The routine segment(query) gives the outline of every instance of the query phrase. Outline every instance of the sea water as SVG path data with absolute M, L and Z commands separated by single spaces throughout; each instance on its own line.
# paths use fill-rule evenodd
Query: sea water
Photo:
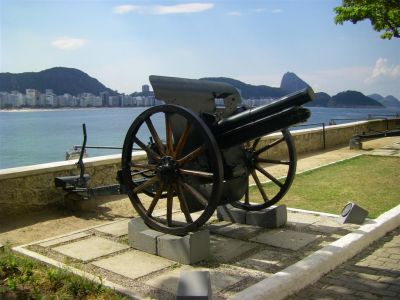
M 39 111 L 35 110 L 17 111 L 0 111 L 0 169 L 44 163 L 65 160 L 65 153 L 74 145 L 80 145 L 82 141 L 82 123 L 86 123 L 89 145 L 122 147 L 126 133 L 132 122 L 145 108 L 91 108 L 89 109 L 60 109 Z M 400 113 L 400 109 L 375 109 L 311 108 L 312 114 L 307 124 L 322 123 L 328 124 L 333 118 L 337 124 L 358 120 L 364 120 L 370 118 L 383 117 Z M 107 150 L 87 149 L 90 157 L 102 155 L 121 153 L 121 150 Z

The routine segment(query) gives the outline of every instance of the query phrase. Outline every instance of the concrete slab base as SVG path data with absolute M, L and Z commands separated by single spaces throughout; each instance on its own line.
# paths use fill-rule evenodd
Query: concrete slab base
M 307 233 L 299 232 L 288 230 L 277 230 L 279 229 L 263 233 L 250 240 L 252 241 L 265 244 L 276 247 L 281 248 L 292 250 L 298 250 L 317 239 L 320 236 L 316 235 Z
M 151 254 L 156 255 L 184 264 L 193 264 L 206 259 L 209 257 L 210 241 L 210 237 L 209 230 L 205 229 L 194 233 L 190 233 L 184 236 L 177 236 L 166 234 L 150 229 L 141 218 L 133 218 L 128 224 L 128 242 L 131 247 Z
M 129 251 L 107 258 L 94 262 L 93 265 L 97 266 L 115 273 L 129 278 L 134 279 L 144 276 L 151 273 L 169 267 L 175 263 L 164 258 L 152 255 L 139 251 L 133 250 L 129 250 Z
M 61 246 L 53 248 L 53 250 L 62 254 L 73 258 L 78 260 L 87 261 L 106 255 L 129 248 L 129 246 L 125 245 L 115 242 L 109 240 L 101 237 L 93 237 L 80 241 L 74 242 Z

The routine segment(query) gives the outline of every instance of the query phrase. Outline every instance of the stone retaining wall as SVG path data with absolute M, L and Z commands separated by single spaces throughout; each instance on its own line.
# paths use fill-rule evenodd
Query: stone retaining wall
M 79 171 L 76 166 L 74 161 L 64 161 L 51 163 L 6 169 L 0 170 L 0 215 L 20 213 L 42 208 L 48 205 L 59 205 L 63 203 L 65 193 L 61 190 L 54 187 L 54 178 L 58 176 L 78 175 Z M 377 120 L 357 122 L 343 125 L 327 126 L 325 129 L 325 140 L 327 149 L 340 145 L 347 145 L 352 135 L 373 130 L 380 131 L 400 127 L 400 119 L 395 120 Z M 117 183 L 115 177 L 120 166 L 120 155 L 110 155 L 99 157 L 89 158 L 85 159 L 86 171 L 90 176 L 89 186 L 95 186 L 111 184 Z M 317 128 L 298 130 L 292 131 L 298 154 L 315 151 L 324 149 L 322 126 Z M 263 138 L 259 145 L 266 144 L 277 138 L 278 134 L 274 134 Z M 143 153 L 138 153 L 135 157 L 143 159 Z M 283 146 L 281 149 L 277 148 L 277 152 L 285 151 Z

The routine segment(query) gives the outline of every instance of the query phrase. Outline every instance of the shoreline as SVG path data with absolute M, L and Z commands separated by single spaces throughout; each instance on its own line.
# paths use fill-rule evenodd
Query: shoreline
M 126 108 L 130 109 L 135 108 L 146 108 L 151 106 L 139 106 L 137 107 L 75 107 L 71 107 L 51 108 L 22 108 L 4 109 L 0 109 L 0 113 L 3 112 L 7 113 L 8 112 L 12 113 L 15 112 L 35 112 L 56 111 L 64 111 L 85 110 L 89 110 L 110 109 L 117 109 Z

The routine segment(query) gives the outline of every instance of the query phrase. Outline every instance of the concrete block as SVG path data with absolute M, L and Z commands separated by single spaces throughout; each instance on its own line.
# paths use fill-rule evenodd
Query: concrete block
M 182 237 L 180 236 L 169 235 L 167 234 L 157 237 L 157 251 L 158 255 L 171 260 L 184 264 L 193 264 L 208 258 L 210 250 L 210 235 L 208 230 L 205 229 L 200 231 L 188 234 Z
M 268 228 L 276 228 L 284 226 L 287 222 L 287 210 L 285 205 L 281 205 L 273 208 L 269 208 L 258 211 L 248 211 L 246 217 L 246 224 L 256 226 Z
M 130 246 L 136 249 L 152 254 L 157 255 L 157 237 L 164 235 L 163 233 L 150 229 L 144 222 L 141 218 L 133 218 L 128 224 L 128 242 Z
M 245 224 L 246 222 L 246 214 L 247 212 L 245 210 L 236 208 L 231 205 L 227 204 L 229 205 L 221 205 L 217 207 L 217 216 L 218 220 L 222 221 L 226 221 L 228 222 Z
M 208 271 L 185 271 L 187 272 L 182 272 L 179 280 L 177 292 L 176 296 L 178 300 L 189 300 L 193 299 L 210 300 L 212 297 L 211 285 L 210 274 Z

